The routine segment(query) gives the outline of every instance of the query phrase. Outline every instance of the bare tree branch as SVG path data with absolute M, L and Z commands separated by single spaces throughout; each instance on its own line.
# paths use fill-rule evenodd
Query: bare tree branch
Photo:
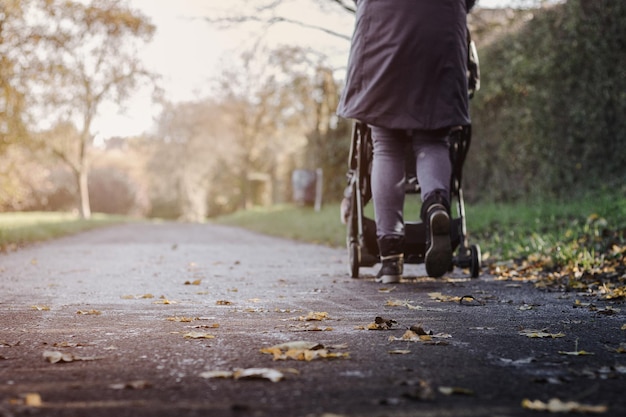
M 351 13 L 356 13 L 356 7 L 348 4 L 346 4 L 344 0 L 330 0 L 330 1 L 335 3 L 345 10 Z
M 211 18 L 204 18 L 207 23 L 227 24 L 253 22 L 265 23 L 268 27 L 280 23 L 287 23 L 297 25 L 301 27 L 317 30 L 336 37 L 347 40 L 351 40 L 351 37 L 346 35 L 324 27 L 310 24 L 289 18 L 277 16 L 269 18 L 260 18 L 256 16 L 239 16 L 235 17 L 229 17 L 213 19 Z

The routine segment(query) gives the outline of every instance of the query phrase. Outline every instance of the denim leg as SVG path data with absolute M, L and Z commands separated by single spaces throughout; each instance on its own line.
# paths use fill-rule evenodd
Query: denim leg
M 404 237 L 404 227 L 403 210 L 405 195 L 404 183 L 405 179 L 405 162 L 408 139 L 404 132 L 400 132 L 389 129 L 372 126 L 373 152 L 374 153 L 372 167 L 371 179 L 372 197 L 374 206 L 377 234 L 378 239 L 385 237 Z
M 448 133 L 445 131 L 414 131 L 412 138 L 412 143 L 416 161 L 417 176 L 421 189 L 421 198 L 423 202 L 435 191 L 443 191 L 446 199 L 449 203 L 450 184 L 452 171 L 449 149 Z

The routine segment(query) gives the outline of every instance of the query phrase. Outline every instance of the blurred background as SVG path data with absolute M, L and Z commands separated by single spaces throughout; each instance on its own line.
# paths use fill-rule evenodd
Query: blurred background
M 247 208 L 293 202 L 297 173 L 323 172 L 319 177 L 324 202 L 340 202 L 345 187 L 351 123 L 334 115 L 343 82 L 354 18 L 354 3 L 350 0 L 65 0 L 0 0 L 0 211 L 71 211 L 86 219 L 94 212 L 198 221 Z M 598 188 L 625 194 L 626 175 L 626 2 L 618 0 L 479 0 L 467 20 L 480 57 L 481 89 L 472 100 L 473 140 L 464 172 L 465 201 L 513 202 L 537 197 L 571 199 Z

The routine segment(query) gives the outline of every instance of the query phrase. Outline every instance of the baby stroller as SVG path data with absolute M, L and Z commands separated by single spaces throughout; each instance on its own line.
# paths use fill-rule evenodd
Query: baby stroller
M 342 219 L 347 225 L 347 246 L 349 258 L 349 270 L 351 277 L 358 278 L 360 266 L 371 267 L 380 261 L 375 221 L 364 216 L 364 208 L 372 198 L 370 179 L 373 151 L 373 146 L 370 129 L 366 124 L 356 121 L 353 127 L 349 158 L 348 183 L 342 204 Z M 452 130 L 449 136 L 450 154 L 452 169 L 450 193 L 452 202 L 456 201 L 457 210 L 456 217 L 451 212 L 451 242 L 453 251 L 458 250 L 453 257 L 453 266 L 468 268 L 472 278 L 479 277 L 481 269 L 481 253 L 479 245 L 468 245 L 462 182 L 462 170 L 471 140 L 471 126 L 461 126 Z M 405 222 L 405 238 L 404 263 L 424 264 L 426 249 L 426 227 L 422 222 Z M 467 63 L 468 67 L 468 95 L 470 100 L 480 88 L 480 71 L 477 51 L 468 29 L 467 35 L 468 45 Z M 407 194 L 420 194 L 420 188 L 415 171 L 415 164 L 413 160 L 408 160 L 406 165 L 405 190 Z
M 343 206 L 345 221 L 347 225 L 347 244 L 349 263 L 349 271 L 352 278 L 359 278 L 359 267 L 371 267 L 380 261 L 376 232 L 376 225 L 374 220 L 365 216 L 364 211 L 365 207 L 372 197 L 370 179 L 373 151 L 371 132 L 368 126 L 360 122 L 354 122 L 349 158 L 348 183 L 345 193 Z M 481 253 L 478 245 L 468 245 L 464 202 L 462 188 L 462 170 L 471 140 L 471 125 L 453 129 L 449 137 L 450 145 L 450 157 L 452 162 L 451 193 L 452 201 L 456 201 L 457 215 L 451 214 L 451 240 L 453 251 L 458 250 L 453 257 L 453 266 L 469 269 L 472 278 L 479 277 L 481 268 Z M 424 263 L 426 249 L 426 226 L 421 222 L 405 222 L 405 243 L 404 262 L 408 264 Z M 414 162 L 407 163 L 405 183 L 405 193 L 410 194 L 420 194 L 420 188 L 415 173 Z

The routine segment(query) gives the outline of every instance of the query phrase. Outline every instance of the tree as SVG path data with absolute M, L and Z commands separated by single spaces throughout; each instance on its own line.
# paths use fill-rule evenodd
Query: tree
M 19 0 L 5 0 L 0 5 L 0 154 L 4 151 L 7 145 L 17 142 L 26 135 L 25 120 L 25 81 L 28 77 L 28 73 L 32 59 L 32 48 L 37 42 L 37 33 L 20 30 L 25 24 L 25 20 L 23 2 Z
M 53 124 L 75 123 L 77 130 L 76 145 L 69 151 L 61 150 L 45 140 L 40 144 L 49 148 L 73 170 L 80 197 L 80 217 L 89 218 L 91 214 L 88 189 L 89 151 L 93 143 L 95 134 L 92 130 L 92 124 L 104 102 L 122 103 L 138 87 L 141 81 L 151 79 L 151 75 L 136 58 L 136 51 L 142 44 L 151 40 L 155 28 L 144 16 L 128 7 L 124 0 L 93 0 L 88 4 L 78 1 L 48 0 L 22 0 L 31 6 L 29 24 L 40 32 L 41 40 L 37 52 L 40 58 L 41 70 L 36 79 L 30 80 L 30 93 L 37 92 L 41 118 Z
M 192 102 L 166 104 L 157 124 L 157 133 L 143 146 L 150 154 L 149 170 L 151 181 L 150 190 L 153 209 L 153 215 L 160 217 L 177 218 L 187 221 L 203 221 L 212 209 L 211 204 L 216 204 L 220 196 L 228 194 L 227 185 L 218 183 L 219 177 L 228 179 L 230 163 L 224 163 L 232 154 L 232 142 L 225 127 L 223 109 L 213 101 L 208 99 Z

